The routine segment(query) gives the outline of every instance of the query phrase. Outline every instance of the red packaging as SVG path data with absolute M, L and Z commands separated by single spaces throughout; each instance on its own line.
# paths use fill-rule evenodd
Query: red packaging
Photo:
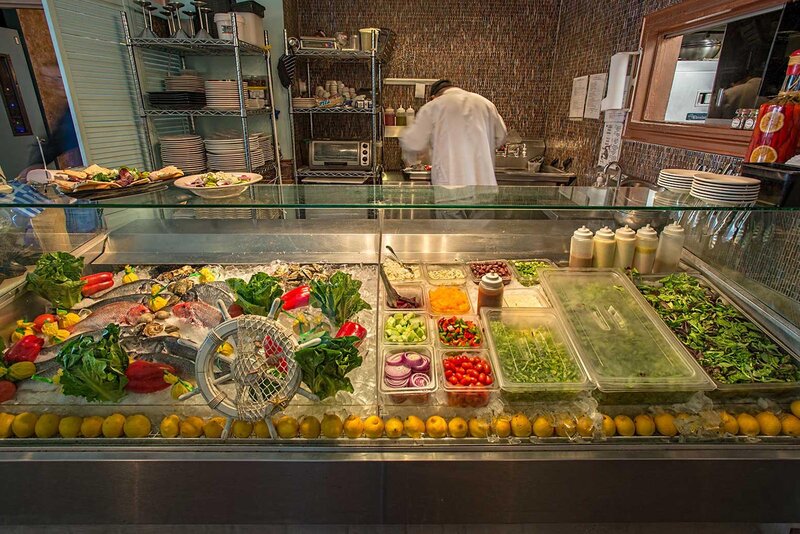
M 790 102 L 783 104 L 763 104 L 760 109 L 745 161 L 755 163 L 783 163 L 795 155 L 800 137 L 800 105 Z

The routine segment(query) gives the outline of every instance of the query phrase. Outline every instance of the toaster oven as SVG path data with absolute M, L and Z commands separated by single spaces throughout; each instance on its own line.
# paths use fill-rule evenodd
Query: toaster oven
M 372 161 L 372 143 L 367 141 L 329 140 L 311 140 L 309 147 L 309 165 L 311 169 L 324 169 L 333 170 L 340 169 L 365 170 L 371 167 Z

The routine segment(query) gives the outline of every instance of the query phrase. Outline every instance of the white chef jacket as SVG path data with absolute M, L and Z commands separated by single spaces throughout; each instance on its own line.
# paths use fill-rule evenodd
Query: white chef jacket
M 419 153 L 432 148 L 432 171 L 431 180 L 433 185 L 470 186 L 497 186 L 494 166 L 495 150 L 504 143 L 507 132 L 505 124 L 493 103 L 482 96 L 454 87 L 445 90 L 443 94 L 421 107 L 412 126 L 408 127 L 401 137 L 400 142 L 404 153 Z

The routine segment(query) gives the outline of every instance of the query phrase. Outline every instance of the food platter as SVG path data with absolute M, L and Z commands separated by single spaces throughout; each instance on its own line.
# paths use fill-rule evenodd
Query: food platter
M 251 173 L 238 173 L 212 173 L 193 175 L 180 178 L 175 181 L 175 186 L 179 188 L 187 190 L 202 198 L 215 199 L 231 198 L 239 195 L 246 191 L 250 186 L 262 180 L 263 176 L 259 174 Z M 219 176 L 221 175 L 234 177 L 247 180 L 247 183 L 234 183 L 226 185 L 214 185 L 213 187 L 192 185 L 202 181 L 209 176 Z
M 120 167 L 119 169 L 111 169 L 93 165 L 82 169 L 69 169 L 56 172 L 54 182 L 58 190 L 65 195 L 78 199 L 97 200 L 117 198 L 167 189 L 168 185 L 177 178 L 184 175 L 182 170 L 174 166 L 168 166 L 153 172 L 143 172 L 133 168 Z

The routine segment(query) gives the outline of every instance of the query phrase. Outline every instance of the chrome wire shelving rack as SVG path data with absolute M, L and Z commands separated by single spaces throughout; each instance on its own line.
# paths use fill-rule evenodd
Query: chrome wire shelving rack
M 150 162 L 153 168 L 158 168 L 155 145 L 158 141 L 157 135 L 153 136 L 155 129 L 150 121 L 159 117 L 188 117 L 190 131 L 195 132 L 195 117 L 239 117 L 241 126 L 245 164 L 248 172 L 254 172 L 264 175 L 266 180 L 281 184 L 280 156 L 277 126 L 274 110 L 274 88 L 273 83 L 271 49 L 267 32 L 264 33 L 266 46 L 258 46 L 240 40 L 236 15 L 231 13 L 232 40 L 181 38 L 135 38 L 131 36 L 131 29 L 126 11 L 120 13 L 129 61 L 134 80 L 134 91 L 139 107 L 139 114 L 147 142 L 146 146 Z M 233 58 L 238 89 L 239 108 L 230 109 L 217 109 L 205 107 L 198 109 L 175 109 L 150 106 L 146 100 L 136 54 L 136 49 L 145 50 L 153 50 L 178 57 L 182 68 L 186 68 L 185 57 L 190 56 L 227 56 Z M 258 109 L 247 109 L 243 84 L 242 59 L 246 56 L 264 57 L 269 98 L 267 107 Z M 268 114 L 271 127 L 274 160 L 261 167 L 254 167 L 250 150 L 250 127 L 248 118 Z

